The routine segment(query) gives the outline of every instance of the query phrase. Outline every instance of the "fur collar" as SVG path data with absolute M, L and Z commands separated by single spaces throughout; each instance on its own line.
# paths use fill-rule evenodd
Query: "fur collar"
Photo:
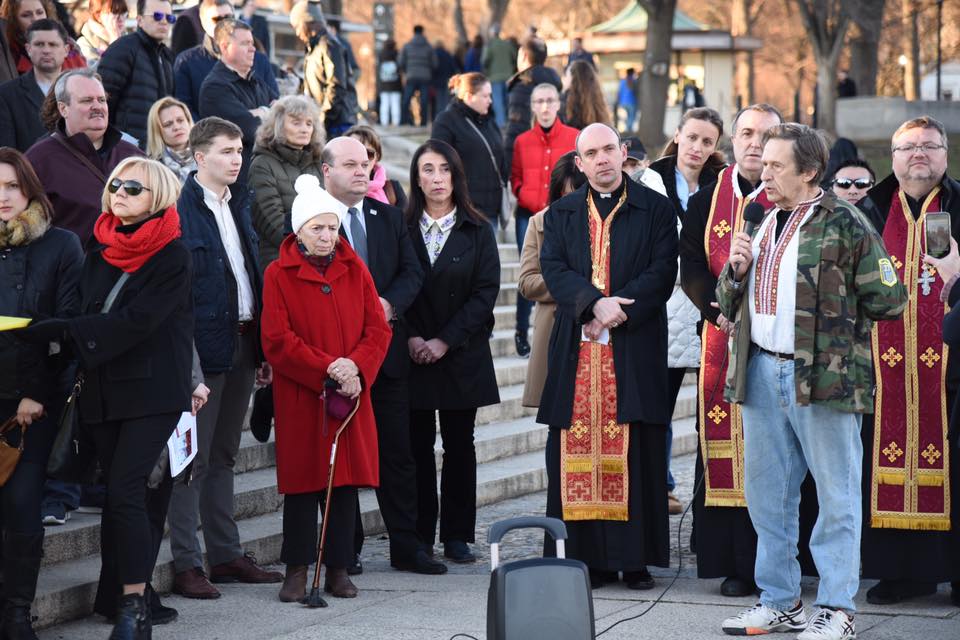
M 6 222 L 0 221 L 0 249 L 26 245 L 42 237 L 50 227 L 51 223 L 46 217 L 39 203 L 32 201 L 25 210 L 12 219 Z

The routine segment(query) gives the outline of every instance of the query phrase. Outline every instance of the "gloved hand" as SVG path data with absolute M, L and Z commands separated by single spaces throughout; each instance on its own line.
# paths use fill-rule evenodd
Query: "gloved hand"
M 22 341 L 34 344 L 45 344 L 51 342 L 61 342 L 66 340 L 68 335 L 69 321 L 57 318 L 51 318 L 31 323 L 25 328 L 14 331 L 13 335 Z

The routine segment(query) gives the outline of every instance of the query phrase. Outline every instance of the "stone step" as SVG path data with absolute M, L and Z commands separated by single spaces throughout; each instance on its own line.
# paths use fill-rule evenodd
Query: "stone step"
M 503 256 L 501 256 L 501 283 L 516 283 L 519 281 L 520 269 L 520 263 L 517 261 L 511 261 L 505 260 Z
M 519 263 L 519 250 L 516 244 L 512 242 L 506 242 L 502 240 L 498 242 L 498 249 L 501 262 L 514 262 Z
M 518 284 L 515 282 L 501 282 L 500 289 L 496 301 L 496 305 L 515 305 L 518 293 Z
M 502 305 L 494 307 L 495 330 L 507 330 L 511 331 L 515 330 L 516 324 L 516 312 L 517 314 L 516 304 L 511 305 Z M 532 324 L 534 315 L 533 309 L 531 309 L 531 330 L 528 334 L 528 339 L 533 340 Z

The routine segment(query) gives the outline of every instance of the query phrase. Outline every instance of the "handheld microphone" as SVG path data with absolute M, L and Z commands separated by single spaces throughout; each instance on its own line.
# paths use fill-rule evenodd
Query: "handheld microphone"
M 756 202 L 751 202 L 746 207 L 744 211 L 744 217 L 745 223 L 743 228 L 743 232 L 752 236 L 755 228 L 763 221 L 765 212 L 764 207 L 760 204 Z

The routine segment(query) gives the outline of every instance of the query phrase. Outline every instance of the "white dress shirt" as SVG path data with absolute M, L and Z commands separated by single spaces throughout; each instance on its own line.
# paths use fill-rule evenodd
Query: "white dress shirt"
M 342 206 L 342 212 L 340 217 L 342 222 L 341 226 L 352 248 L 354 245 L 351 224 L 352 218 L 349 214 L 349 208 L 355 208 L 359 211 L 357 217 L 366 235 L 367 231 L 366 222 L 363 207 L 363 198 L 354 205 L 346 205 L 339 201 L 336 202 Z
M 222 242 L 227 255 L 230 268 L 237 283 L 239 321 L 243 322 L 253 320 L 255 313 L 255 300 L 253 290 L 246 267 L 241 241 L 229 204 L 231 197 L 231 192 L 227 188 L 222 198 L 198 181 L 203 191 L 204 202 L 213 214 L 217 224 Z

